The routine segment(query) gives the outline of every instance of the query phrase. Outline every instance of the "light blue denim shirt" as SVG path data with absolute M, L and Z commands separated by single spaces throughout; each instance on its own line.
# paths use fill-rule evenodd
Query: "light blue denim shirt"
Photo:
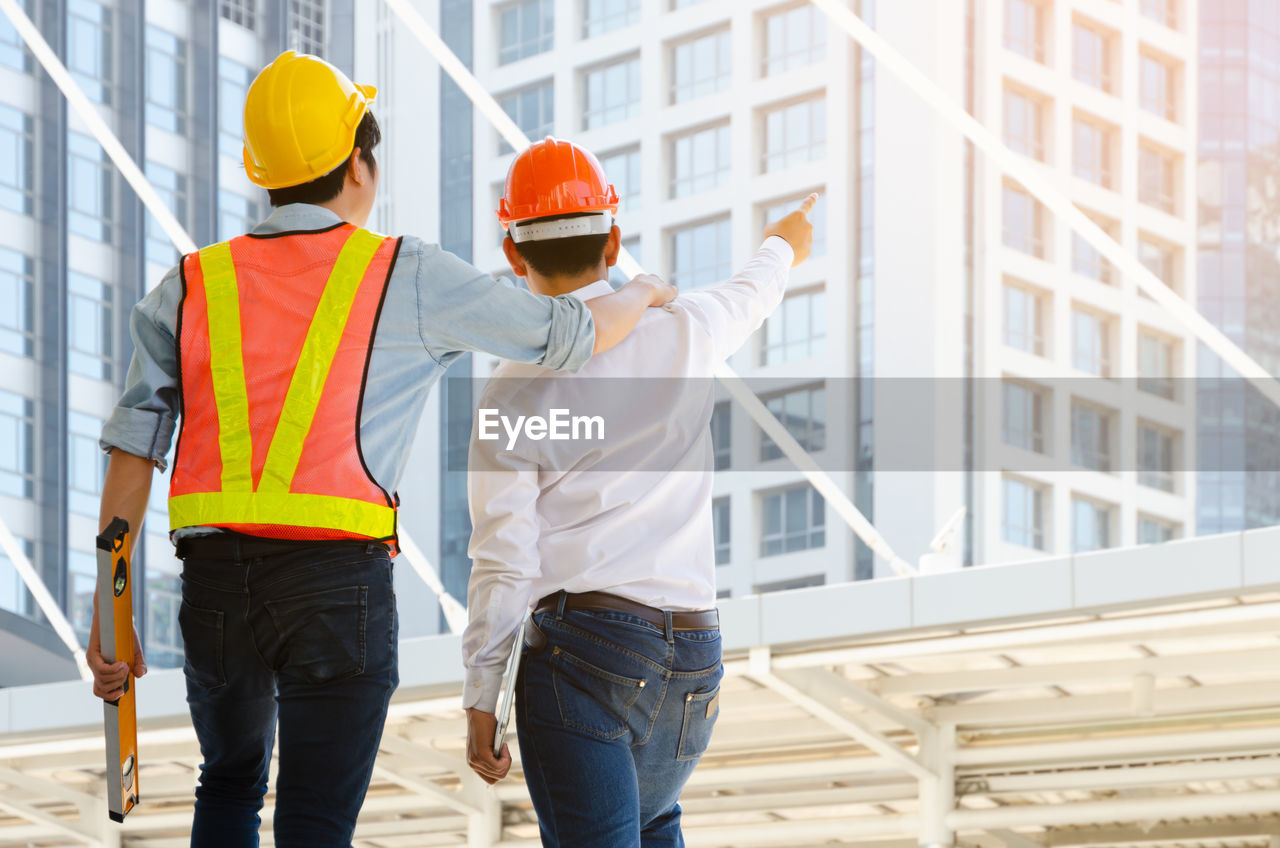
M 390 278 L 375 335 L 361 415 L 360 435 L 363 454 L 373 477 L 387 492 L 396 490 L 429 392 L 451 362 L 466 351 L 485 351 L 506 359 L 539 364 L 558 370 L 578 371 L 590 357 L 596 340 L 591 312 L 571 294 L 553 298 L 539 296 L 482 272 L 436 245 L 405 235 Z M 176 267 L 131 311 L 130 328 L 134 351 L 124 393 L 104 426 L 100 443 L 106 452 L 117 448 L 165 466 L 179 412 L 176 326 L 183 285 Z M 304 203 L 282 206 L 252 231 L 258 234 L 316 231 L 341 223 L 338 216 L 326 208 Z

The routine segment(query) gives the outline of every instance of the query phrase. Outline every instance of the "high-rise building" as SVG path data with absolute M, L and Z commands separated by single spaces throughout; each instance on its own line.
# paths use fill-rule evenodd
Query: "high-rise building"
M 978 406 L 978 473 L 974 500 L 976 561 L 989 562 L 1158 541 L 1195 534 L 1194 470 L 1194 392 L 1185 379 L 1196 375 L 1195 339 L 1093 249 L 984 157 L 978 156 L 974 216 L 977 226 L 976 366 L 986 400 Z M 1195 0 L 1143 0 L 1139 2 L 1004 0 L 980 5 L 976 55 L 977 115 L 1115 239 L 1183 298 L 1196 303 L 1195 277 L 1197 69 Z
M 100 429 L 120 393 L 131 353 L 128 325 L 131 306 L 175 263 L 178 254 L 4 16 L 0 15 L 0 365 L 0 511 L 84 642 L 88 637 L 96 570 L 94 543 L 106 458 L 96 446 Z M 354 49 L 351 0 L 181 2 L 177 0 L 25 0 L 25 10 L 192 237 L 201 245 L 244 232 L 267 214 L 266 194 L 249 182 L 242 167 L 240 129 L 244 95 L 257 70 L 284 48 L 320 53 L 350 71 Z M 167 477 L 157 473 L 144 538 L 135 555 L 137 624 L 153 666 L 181 664 L 178 564 L 167 536 Z M 0 640 L 17 640 L 1 672 L 5 685 L 71 676 L 75 669 L 7 559 L 0 558 Z
M 1280 100 L 1280 6 L 1269 3 L 1203 3 L 1200 10 L 1199 65 L 1201 98 L 1199 111 L 1200 203 L 1198 307 L 1207 318 L 1273 374 L 1280 376 L 1280 255 L 1280 118 L 1275 107 Z M 1198 524 L 1201 533 L 1220 533 L 1280 523 L 1280 476 L 1276 472 L 1280 450 L 1280 414 L 1271 402 L 1249 390 L 1217 357 L 1201 348 L 1199 370 L 1200 379 Z

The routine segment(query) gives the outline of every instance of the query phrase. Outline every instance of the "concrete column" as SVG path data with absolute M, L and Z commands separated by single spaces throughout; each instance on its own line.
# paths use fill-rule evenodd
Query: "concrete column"
M 920 821 L 919 844 L 922 848 L 949 848 L 955 844 L 955 833 L 946 823 L 946 816 L 955 809 L 955 724 L 941 724 L 921 738 L 920 756 L 924 766 L 937 776 L 919 780 Z

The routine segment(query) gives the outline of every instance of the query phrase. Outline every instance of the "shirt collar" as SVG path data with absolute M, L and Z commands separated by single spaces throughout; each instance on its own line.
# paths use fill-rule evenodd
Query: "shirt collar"
M 601 279 L 568 293 L 570 295 L 584 302 L 588 300 L 614 293 L 612 285 L 608 281 Z
M 253 229 L 252 233 L 258 235 L 271 235 L 285 232 L 322 230 L 343 223 L 342 219 L 335 213 L 326 207 L 304 203 L 294 203 L 280 206 L 274 209 L 268 218 Z

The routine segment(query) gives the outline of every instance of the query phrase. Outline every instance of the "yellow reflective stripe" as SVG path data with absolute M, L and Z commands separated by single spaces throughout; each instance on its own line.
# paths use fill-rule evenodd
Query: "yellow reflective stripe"
M 288 492 L 298 465 L 303 448 L 358 290 L 368 268 L 383 239 L 363 229 L 356 229 L 346 241 L 331 272 L 311 322 L 294 371 L 258 486 L 258 492 Z
M 251 492 L 253 487 L 251 467 L 252 447 L 249 423 L 248 400 L 243 364 L 239 296 L 229 243 L 223 242 L 199 250 L 209 329 L 211 378 L 219 424 L 219 444 L 222 464 L 221 485 L 224 492 Z
M 289 493 L 235 493 L 220 492 L 179 495 L 169 499 L 170 531 L 184 527 L 204 525 L 259 524 L 322 528 L 349 532 L 373 538 L 390 538 L 395 533 L 395 512 L 391 507 L 337 496 Z

